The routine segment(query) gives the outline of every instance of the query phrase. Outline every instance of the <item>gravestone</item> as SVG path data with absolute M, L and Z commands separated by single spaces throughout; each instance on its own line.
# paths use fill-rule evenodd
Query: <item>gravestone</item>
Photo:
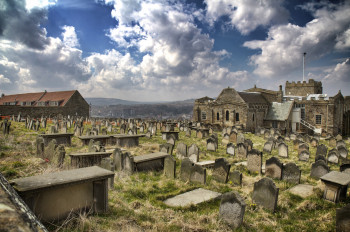
M 342 172 L 349 173 L 350 175 L 350 163 L 348 163 L 340 165 L 340 171 Z
M 317 157 L 317 155 L 321 155 L 326 157 L 327 155 L 328 150 L 327 146 L 323 145 L 325 144 L 321 144 L 317 146 L 316 155 Z
M 124 172 L 129 175 L 132 175 L 134 171 L 134 159 L 132 155 L 128 152 L 124 152 L 126 153 L 123 153 L 123 172 Z
M 229 142 L 234 143 L 238 144 L 237 143 L 237 133 L 233 131 L 232 131 L 229 136 Z
M 246 146 L 248 151 L 249 151 L 253 149 L 253 143 L 250 139 L 246 139 L 245 138 L 244 143 Z
M 243 221 L 245 210 L 246 205 L 243 198 L 236 192 L 230 192 L 223 194 L 221 197 L 221 201 L 219 211 L 219 215 L 225 222 L 229 224 L 232 229 L 236 229 L 236 228 L 240 227 L 243 222 Z
M 207 150 L 210 151 L 214 151 L 215 153 L 216 149 L 217 146 L 215 141 L 213 137 L 212 139 L 211 137 L 207 139 Z
M 271 157 L 270 159 L 266 160 L 265 170 L 265 174 L 268 178 L 269 177 L 280 180 L 282 176 L 283 165 L 279 160 L 279 159 L 275 157 Z
M 167 143 L 174 145 L 175 145 L 176 138 L 175 137 L 173 134 L 170 134 L 166 136 L 166 139 Z
M 220 158 L 215 160 L 215 164 L 214 164 L 212 177 L 217 181 L 223 183 L 227 183 L 230 170 L 231 166 L 227 161 L 227 160 L 223 158 Z
M 329 146 L 332 147 L 336 147 L 336 139 L 333 137 L 332 136 L 329 140 Z
M 191 174 L 193 163 L 189 158 L 185 158 L 181 161 L 180 178 L 181 180 L 186 182 L 189 181 L 190 181 Z
M 280 143 L 278 146 L 278 155 L 282 157 L 287 158 L 288 156 L 288 146 L 284 143 Z
M 346 149 L 346 145 L 344 141 L 342 140 L 340 140 L 336 142 L 336 148 L 339 149 L 341 147 L 345 147 Z
M 189 127 L 186 131 L 186 135 L 187 137 L 191 137 L 191 132 L 192 132 L 190 128 Z
M 233 143 L 229 143 L 228 145 L 227 143 L 226 154 L 228 154 L 232 156 L 236 155 L 235 154 L 235 147 Z
M 266 177 L 259 180 L 260 181 L 254 183 L 254 188 L 252 196 L 252 200 L 257 204 L 262 206 L 267 209 L 272 210 L 270 211 L 274 212 L 277 206 L 278 196 L 279 190 L 271 179 Z
M 195 165 L 191 166 L 190 177 L 190 182 L 195 183 L 206 184 L 206 169 L 199 165 L 193 164 Z
M 339 156 L 345 159 L 347 159 L 348 154 L 348 150 L 344 147 L 340 147 L 337 149 L 338 151 Z
M 342 208 L 336 209 L 336 231 L 339 232 L 345 232 L 349 231 L 350 225 L 350 204 L 349 204 Z
M 199 161 L 199 151 L 200 153 L 199 149 L 196 144 L 192 144 L 188 149 L 188 153 L 187 153 L 190 160 L 195 163 Z
M 160 147 L 159 150 L 160 152 L 164 152 L 170 155 L 172 155 L 173 149 L 174 146 L 172 144 L 166 143 L 164 144 L 162 144 L 158 147 Z
M 170 156 L 165 157 L 164 160 L 164 175 L 169 178 L 174 179 L 175 179 L 176 173 L 176 161 L 173 157 L 173 156 L 168 155 Z
M 299 157 L 299 161 L 308 161 L 310 156 L 309 151 L 305 150 L 304 150 L 300 152 Z
M 273 146 L 273 142 L 269 141 L 265 143 L 263 149 L 263 151 L 267 153 L 271 153 Z
M 36 145 L 37 155 L 42 157 L 44 154 L 44 141 L 43 137 L 39 136 L 37 136 L 36 141 Z
M 317 147 L 318 145 L 318 140 L 316 138 L 312 138 L 310 142 L 310 143 L 312 147 Z
M 247 158 L 248 151 L 246 145 L 243 143 L 238 143 L 237 146 L 237 157 L 241 159 L 243 159 Z
M 252 149 L 252 150 L 248 152 L 247 159 L 247 167 L 248 171 L 252 173 L 256 173 L 261 174 L 262 166 L 262 152 L 259 151 L 255 149 Z
M 319 160 L 323 160 L 326 164 L 327 162 L 327 160 L 325 156 L 321 155 L 316 155 L 315 158 L 315 162 Z
M 222 142 L 223 145 L 227 145 L 229 142 L 229 134 L 226 133 L 223 135 Z
M 57 165 L 59 168 L 63 167 L 63 165 L 66 153 L 65 150 L 64 145 L 58 145 L 58 146 L 56 150 L 57 161 Z
M 237 143 L 244 143 L 245 138 L 244 137 L 243 133 L 238 133 L 237 136 Z
M 311 170 L 310 177 L 312 177 L 316 179 L 318 179 L 324 175 L 328 173 L 329 173 L 330 170 L 326 163 L 322 160 L 319 160 L 312 164 Z
M 112 155 L 113 157 L 113 164 L 116 172 L 117 171 L 122 171 L 123 169 L 123 154 L 121 149 L 119 148 L 115 148 Z
M 176 196 L 168 199 L 164 201 L 165 204 L 172 207 L 186 207 L 191 205 L 195 205 L 208 201 L 219 198 L 221 195 L 221 193 L 214 192 L 206 189 L 199 188 Z
M 329 151 L 328 154 L 328 159 L 327 157 L 328 162 L 336 164 L 340 163 L 339 162 L 339 155 L 338 151 L 339 150 L 333 149 Z
M 115 171 L 115 168 L 111 159 L 112 158 L 107 157 L 106 158 L 102 158 L 101 161 L 100 167 L 113 172 Z M 108 183 L 109 189 L 113 189 L 114 185 L 114 176 L 109 178 L 108 179 Z
M 178 159 L 182 159 L 186 157 L 188 157 L 187 152 L 187 145 L 182 142 L 179 142 L 176 148 L 176 154 Z
M 232 172 L 229 175 L 229 181 L 233 183 L 232 184 L 241 186 L 242 184 L 242 173 L 236 170 Z
M 335 137 L 336 141 L 338 141 L 342 140 L 342 136 L 339 134 Z
M 298 139 L 297 139 L 293 141 L 293 146 L 294 150 L 298 150 L 299 146 L 300 145 L 304 142 Z
M 283 166 L 282 179 L 283 180 L 287 182 L 295 184 L 299 184 L 300 182 L 301 175 L 301 171 L 298 166 L 294 163 L 288 163 Z
M 44 151 L 45 157 L 46 158 L 50 159 L 55 156 L 55 152 L 58 146 L 57 141 L 54 139 L 52 139 L 49 143 L 47 147 L 45 149 L 45 153 Z
M 298 154 L 302 153 L 300 152 L 305 150 L 308 151 L 309 151 L 309 146 L 305 143 L 303 143 L 299 145 L 298 148 Z

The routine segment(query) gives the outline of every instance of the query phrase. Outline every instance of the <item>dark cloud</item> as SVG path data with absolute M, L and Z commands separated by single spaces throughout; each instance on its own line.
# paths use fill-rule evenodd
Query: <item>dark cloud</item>
M 4 38 L 10 40 L 20 42 L 31 48 L 42 50 L 49 42 L 48 38 L 46 37 L 46 33 L 45 29 L 41 28 L 40 25 L 43 21 L 47 19 L 47 10 L 43 9 L 35 8 L 29 11 L 26 10 L 24 0 L 1 0 L 3 1 L 0 5 L 0 38 Z

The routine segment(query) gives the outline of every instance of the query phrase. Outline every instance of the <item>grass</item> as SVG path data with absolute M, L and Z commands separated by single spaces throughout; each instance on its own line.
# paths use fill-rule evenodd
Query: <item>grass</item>
M 294 162 L 299 166 L 302 172 L 301 183 L 315 185 L 313 196 L 302 198 L 286 191 L 294 186 L 283 181 L 273 180 L 279 189 L 278 206 L 275 214 L 255 204 L 251 198 L 254 183 L 264 176 L 259 174 L 250 174 L 243 165 L 236 166 L 232 165 L 231 170 L 238 170 L 243 173 L 243 181 L 242 186 L 218 183 L 211 177 L 212 171 L 207 169 L 207 184 L 205 185 L 182 182 L 179 178 L 173 179 L 166 178 L 162 172 L 142 172 L 127 176 L 121 173 L 116 173 L 114 187 L 109 192 L 109 213 L 96 215 L 74 214 L 65 221 L 55 225 L 47 225 L 49 230 L 54 231 L 206 231 L 231 231 L 230 227 L 221 220 L 218 215 L 220 201 L 216 200 L 194 206 L 172 208 L 165 205 L 163 201 L 168 198 L 200 187 L 223 193 L 236 190 L 242 196 L 246 203 L 244 223 L 237 231 L 335 231 L 335 209 L 350 203 L 349 199 L 345 202 L 335 204 L 322 200 L 323 183 L 309 177 L 312 162 L 314 161 L 316 149 L 310 146 L 310 160 L 306 162 L 298 160 L 298 155 L 291 142 L 286 142 L 290 153 L 288 158 L 279 158 L 282 163 Z M 45 132 L 43 127 L 38 132 L 24 128 L 24 123 L 12 122 L 10 135 L 6 136 L 0 135 L 0 172 L 9 180 L 16 178 L 51 172 L 70 168 L 70 161 L 67 155 L 63 167 L 59 170 L 55 159 L 47 161 L 36 155 L 35 140 L 38 133 Z M 221 132 L 217 132 L 219 144 L 216 152 L 206 151 L 206 139 L 197 139 L 193 130 L 191 137 L 186 137 L 184 132 L 179 133 L 180 141 L 187 145 L 196 144 L 201 150 L 200 160 L 212 160 L 223 157 L 231 163 L 241 162 L 237 157 L 226 154 L 226 147 L 221 144 L 222 137 Z M 160 144 L 166 143 L 159 132 L 150 139 L 145 137 L 140 139 L 140 146 L 128 149 L 134 156 L 158 151 Z M 67 153 L 87 151 L 87 146 L 83 146 L 79 139 L 75 135 L 72 139 L 72 146 L 65 148 Z M 253 140 L 255 149 L 262 150 L 265 142 L 264 138 L 247 132 L 244 137 Z M 278 156 L 277 150 L 273 150 L 271 154 L 263 153 L 263 163 L 273 156 Z M 176 176 L 180 177 L 180 161 L 177 159 Z M 330 170 L 339 170 L 338 165 L 330 164 Z M 328 142 L 322 140 L 319 142 L 328 146 Z M 176 158 L 176 145 L 173 153 Z M 69 128 L 69 132 L 73 132 L 73 128 Z M 348 141 L 346 148 L 350 149 Z M 106 147 L 106 149 L 113 149 L 113 147 Z

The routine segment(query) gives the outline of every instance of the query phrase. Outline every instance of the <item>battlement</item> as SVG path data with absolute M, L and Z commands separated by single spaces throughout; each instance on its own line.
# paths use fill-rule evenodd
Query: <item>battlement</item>
M 309 80 L 307 83 L 306 81 L 300 82 L 302 81 L 295 82 L 291 82 L 287 81 L 285 87 L 285 95 L 305 96 L 312 94 L 321 94 L 323 93 L 322 82 L 313 80 L 314 79 L 309 79 Z

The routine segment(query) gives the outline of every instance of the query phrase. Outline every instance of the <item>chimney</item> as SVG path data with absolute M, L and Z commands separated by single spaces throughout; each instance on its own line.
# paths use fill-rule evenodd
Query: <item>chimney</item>
M 279 85 L 279 91 L 282 91 L 282 85 Z

